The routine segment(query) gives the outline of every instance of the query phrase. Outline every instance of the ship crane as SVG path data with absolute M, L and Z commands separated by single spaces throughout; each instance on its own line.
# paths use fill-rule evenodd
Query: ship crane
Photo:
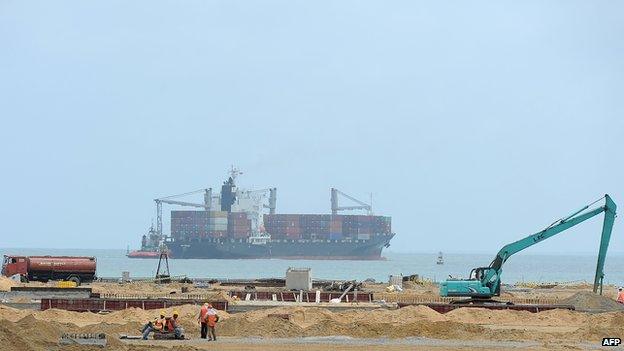
M 331 204 L 332 214 L 334 215 L 338 214 L 338 211 L 359 210 L 367 210 L 368 215 L 372 215 L 372 198 L 370 203 L 366 203 L 346 194 L 335 188 L 331 188 Z M 346 198 L 358 204 L 359 205 L 347 206 L 339 206 L 338 201 L 338 195 L 341 195 Z
M 212 188 L 207 188 L 181 194 L 168 196 L 166 197 L 155 199 L 157 215 L 157 226 L 156 231 L 161 241 L 163 237 L 162 226 L 162 204 L 166 204 L 190 207 L 202 208 L 206 210 L 206 211 L 210 211 L 212 203 Z M 193 203 L 175 200 L 171 199 L 190 195 L 197 194 L 200 193 L 204 193 L 204 204 Z

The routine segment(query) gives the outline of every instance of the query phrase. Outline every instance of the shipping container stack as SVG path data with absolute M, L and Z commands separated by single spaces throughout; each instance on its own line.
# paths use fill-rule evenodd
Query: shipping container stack
M 327 239 L 332 240 L 342 240 L 344 236 L 343 231 L 343 217 L 345 216 L 339 215 L 332 215 L 331 218 L 329 234 Z
M 360 240 L 369 240 L 372 230 L 371 225 L 373 216 L 353 215 L 349 215 L 344 217 L 343 222 L 343 231 L 344 235 L 350 238 Z
M 375 216 L 372 223 L 373 229 L 373 233 L 377 235 L 387 235 L 391 234 L 392 231 L 391 226 L 391 217 L 381 216 Z
M 302 238 L 305 239 L 326 239 L 329 235 L 330 231 L 331 215 L 311 214 L 304 214 L 300 216 L 300 223 Z
M 266 231 L 272 236 L 272 239 L 285 240 L 295 240 L 300 239 L 302 234 L 301 225 L 301 215 L 293 214 L 275 214 L 273 215 L 264 215 L 264 223 Z
M 248 237 L 251 233 L 251 220 L 247 216 L 246 212 L 230 212 L 227 219 L 228 221 L 227 227 L 228 237 L 235 239 L 243 239 Z
M 204 237 L 207 235 L 209 219 L 207 211 L 171 211 L 171 235 L 176 240 L 193 240 Z
M 277 214 L 273 215 L 264 215 L 264 225 L 267 232 L 271 235 L 273 239 L 284 240 L 295 240 L 299 239 L 320 240 L 341 240 L 345 239 L 356 240 L 369 240 L 372 235 L 385 235 L 391 233 L 391 226 L 390 217 L 357 215 L 336 215 L 314 214 Z
M 226 237 L 229 231 L 228 222 L 228 213 L 223 211 L 171 211 L 171 234 L 174 240 L 186 241 L 191 240 L 191 241 L 200 240 L 220 238 Z
M 226 237 L 228 233 L 228 212 L 224 211 L 209 211 L 208 232 L 208 238 L 213 239 Z

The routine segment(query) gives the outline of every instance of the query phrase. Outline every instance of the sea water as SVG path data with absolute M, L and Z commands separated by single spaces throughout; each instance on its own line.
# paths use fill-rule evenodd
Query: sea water
M 436 264 L 438 253 L 398 253 L 384 250 L 385 260 L 373 261 L 338 260 L 295 260 L 273 259 L 232 260 L 220 259 L 169 259 L 170 274 L 174 276 L 186 276 L 192 278 L 226 278 L 231 279 L 284 277 L 288 267 L 307 267 L 312 269 L 312 274 L 314 279 L 361 280 L 371 278 L 381 282 L 388 281 L 388 276 L 400 274 L 406 275 L 413 274 L 439 282 L 449 277 L 467 277 L 471 268 L 488 266 L 493 258 L 493 254 L 444 253 L 444 264 L 440 265 Z M 593 282 L 596 266 L 596 254 L 517 254 L 510 258 L 504 266 L 502 278 L 504 283 L 529 282 Z M 15 249 L 0 249 L 0 254 L 96 256 L 97 260 L 97 276 L 102 277 L 120 277 L 123 271 L 129 271 L 132 277 L 151 277 L 155 275 L 158 259 L 127 259 L 125 250 L 93 249 Z M 624 266 L 624 254 L 608 254 L 605 267 L 605 284 L 624 285 L 624 272 L 619 268 Z

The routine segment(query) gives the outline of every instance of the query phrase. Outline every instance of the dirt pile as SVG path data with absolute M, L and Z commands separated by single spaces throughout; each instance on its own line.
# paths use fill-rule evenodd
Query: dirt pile
M 0 320 L 0 343 L 4 349 L 15 351 L 30 350 L 47 350 L 56 345 L 61 334 L 56 322 L 49 322 L 39 321 L 31 315 L 23 318 L 16 322 L 11 322 L 7 320 Z
M 221 318 L 218 328 L 220 335 L 238 337 L 264 337 L 347 336 L 359 338 L 380 338 L 426 337 L 444 339 L 473 340 L 525 340 L 548 341 L 555 337 L 573 341 L 598 340 L 606 335 L 624 335 L 624 329 L 621 322 L 624 318 L 624 311 L 593 314 L 564 310 L 553 310 L 537 313 L 508 310 L 491 310 L 470 307 L 457 309 L 445 314 L 440 314 L 425 306 L 411 306 L 396 310 L 354 310 L 335 312 L 319 307 L 294 307 L 288 306 L 231 315 L 223 311 L 219 312 Z M 18 310 L 0 305 L 0 345 L 10 345 L 12 350 L 43 350 L 56 343 L 60 334 L 64 332 L 77 333 L 106 333 L 110 340 L 118 341 L 119 334 L 139 335 L 140 326 L 158 316 L 159 310 L 143 310 L 134 308 L 115 312 L 105 315 L 54 310 L 38 311 Z M 178 311 L 187 336 L 198 338 L 197 318 L 200 305 L 186 305 L 164 310 L 167 316 L 172 315 L 174 309 Z M 21 348 L 12 346 L 17 343 Z
M 6 277 L 2 276 L 0 276 L 0 291 L 10 291 L 11 288 L 19 285 L 18 283 Z
M 490 310 L 482 308 L 477 308 L 467 307 L 453 310 L 444 315 L 450 320 L 461 323 L 465 323 L 485 325 L 496 325 L 519 326 L 527 325 L 534 326 L 580 326 L 587 322 L 590 315 L 586 313 L 561 309 L 549 310 L 538 313 L 532 313 L 527 311 L 505 310 Z
M 141 326 L 159 316 L 161 310 L 144 310 L 137 308 L 131 308 L 114 312 L 107 314 L 100 314 L 85 312 L 75 312 L 63 310 L 53 309 L 42 311 L 22 310 L 0 305 L 0 320 L 16 322 L 28 317 L 41 322 L 51 321 L 70 326 L 72 330 L 83 328 L 87 332 L 101 332 L 120 334 L 126 334 L 137 335 Z M 192 305 L 185 305 L 165 309 L 164 311 L 166 316 L 172 316 L 174 310 L 179 313 L 180 322 L 189 336 L 196 336 L 198 332 L 197 318 L 199 313 L 200 306 Z M 219 315 L 222 321 L 229 318 L 229 314 L 223 311 L 219 311 Z
M 29 310 L 22 310 L 13 308 L 0 304 L 0 320 L 7 320 L 15 322 L 16 321 L 24 317 L 33 313 L 33 311 Z
M 45 321 L 39 320 L 30 315 L 16 322 L 12 322 L 7 320 L 0 320 L 0 344 L 2 350 L 21 351 L 46 351 L 60 349 L 58 348 L 60 337 L 63 333 L 105 333 L 107 336 L 107 345 L 106 350 L 113 350 L 124 351 L 131 350 L 135 351 L 144 350 L 171 350 L 166 346 L 162 347 L 158 346 L 132 346 L 124 344 L 118 339 L 118 335 L 114 329 L 123 327 L 120 325 L 114 325 L 111 329 L 108 324 L 92 325 L 82 329 L 72 324 L 65 324 L 52 321 Z M 63 346 L 61 350 L 74 351 L 80 351 L 91 350 L 95 351 L 103 349 L 96 347 L 80 346 L 77 345 L 73 346 Z M 131 323 L 125 326 L 127 328 L 131 327 L 135 329 L 135 335 L 137 332 L 138 324 Z M 195 350 L 195 348 L 189 347 L 177 347 L 176 350 Z
M 323 308 L 303 308 L 299 307 L 277 308 L 232 315 L 219 324 L 220 334 L 227 336 L 295 337 L 310 336 L 324 336 L 341 335 L 361 338 L 388 337 L 396 338 L 401 337 L 416 336 L 442 338 L 458 338 L 477 337 L 482 330 L 480 326 L 449 321 L 446 317 L 425 306 L 412 306 L 397 310 L 349 311 L 335 313 Z
M 428 307 L 419 305 L 417 306 L 409 306 L 396 310 L 379 309 L 372 311 L 359 311 L 355 310 L 337 313 L 333 315 L 340 316 L 344 321 L 363 320 L 369 323 L 379 323 L 402 324 L 411 321 L 416 321 L 423 320 L 433 322 L 446 321 L 449 319 L 445 316 Z
M 556 309 L 552 310 L 549 310 L 538 313 L 531 313 L 524 322 L 539 325 L 566 326 L 577 326 L 587 323 L 589 316 L 587 313 L 562 309 Z
M 605 312 L 620 311 L 624 310 L 624 305 L 618 303 L 613 299 L 593 293 L 594 292 L 581 291 L 565 299 L 561 300 L 560 304 L 569 304 L 574 306 L 578 311 L 599 312 Z
M 466 307 L 453 310 L 447 313 L 446 315 L 450 320 L 462 323 L 483 324 L 489 324 L 493 323 L 500 324 L 516 325 L 524 323 L 529 319 L 532 320 L 535 314 L 527 311 L 505 310 L 491 310 L 483 308 Z

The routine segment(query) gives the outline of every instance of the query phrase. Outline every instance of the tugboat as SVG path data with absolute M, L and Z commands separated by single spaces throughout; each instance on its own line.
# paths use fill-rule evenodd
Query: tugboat
M 439 251 L 438 256 L 436 263 L 438 265 L 443 265 L 444 263 L 443 254 L 444 253 L 440 252 Z
M 146 258 L 157 259 L 161 256 L 161 251 L 160 249 L 162 240 L 152 225 L 148 231 L 148 233 L 142 236 L 141 249 L 127 252 L 126 256 L 129 258 Z

